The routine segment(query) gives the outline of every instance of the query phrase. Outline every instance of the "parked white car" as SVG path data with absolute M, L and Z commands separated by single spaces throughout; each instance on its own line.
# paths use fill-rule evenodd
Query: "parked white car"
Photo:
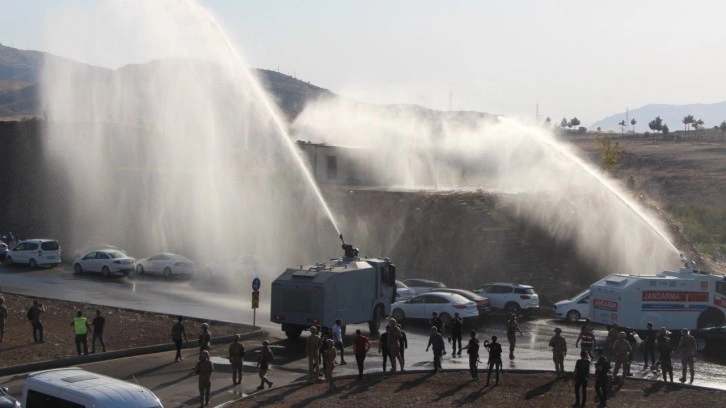
M 396 279 L 396 301 L 401 300 L 406 300 L 416 296 L 416 292 L 412 289 L 402 282 Z
M 554 317 L 566 319 L 572 322 L 576 322 L 583 318 L 589 318 L 590 314 L 590 290 L 588 289 L 569 299 L 560 301 L 559 301 L 554 304 Z
M 504 283 L 499 282 L 495 283 L 489 283 L 473 291 L 476 293 L 486 297 L 490 300 L 492 308 L 504 311 L 508 313 L 529 315 L 535 310 L 539 308 L 539 297 L 532 286 L 513 283 Z
M 478 318 L 479 314 L 476 303 L 467 299 L 462 296 L 457 294 L 438 292 L 431 292 L 419 295 L 407 300 L 395 302 L 391 305 L 392 317 L 398 321 L 402 321 L 406 319 L 430 319 L 433 312 L 436 312 L 443 321 L 444 325 L 448 325 L 455 313 L 459 313 L 460 317 L 466 320 Z
M 40 266 L 48 266 L 55 267 L 61 262 L 61 249 L 58 241 L 49 239 L 30 239 L 21 241 L 6 253 L 5 261 L 7 265 L 18 264 L 26 264 L 33 268 Z
M 165 278 L 170 279 L 177 276 L 189 278 L 195 274 L 197 270 L 195 263 L 184 256 L 172 253 L 160 253 L 147 258 L 140 259 L 136 261 L 136 266 L 135 270 L 138 275 L 149 274 L 162 274 Z
M 417 296 L 434 289 L 445 288 L 447 287 L 444 283 L 437 281 L 425 279 L 406 279 L 401 282 L 415 291 Z
M 78 256 L 73 262 L 73 266 L 75 274 L 82 274 L 88 272 L 99 273 L 107 277 L 113 274 L 119 274 L 126 276 L 135 269 L 135 260 L 127 255 L 122 251 L 115 249 L 101 249 L 91 251 Z

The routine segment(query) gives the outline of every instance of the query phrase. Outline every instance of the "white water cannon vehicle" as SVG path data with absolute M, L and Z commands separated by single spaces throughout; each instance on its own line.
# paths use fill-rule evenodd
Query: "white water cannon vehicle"
M 655 275 L 636 275 L 616 274 L 608 276 L 592 284 L 590 288 L 591 298 L 591 317 L 593 322 L 610 326 L 615 323 L 622 327 L 626 327 L 639 331 L 647 330 L 647 322 L 652 322 L 655 328 L 664 327 L 678 333 L 682 328 L 695 329 L 717 326 L 726 323 L 726 276 L 713 274 L 695 269 L 695 262 L 684 260 L 684 267 L 673 271 L 667 270 Z
M 396 268 L 389 258 L 377 258 L 359 257 L 359 249 L 345 243 L 341 234 L 340 238 L 343 243 L 344 257 L 313 265 L 296 268 L 289 268 L 273 281 L 271 287 L 271 322 L 280 324 L 289 339 L 298 339 L 303 331 L 313 326 L 321 326 L 324 330 L 332 327 L 337 319 L 341 319 L 345 330 L 345 325 L 368 322 L 371 333 L 376 333 L 380 327 L 380 322 L 391 312 L 391 303 L 395 301 L 396 281 Z

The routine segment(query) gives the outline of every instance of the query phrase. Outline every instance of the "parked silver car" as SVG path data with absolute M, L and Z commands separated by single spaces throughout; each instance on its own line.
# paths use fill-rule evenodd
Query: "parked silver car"
M 80 274 L 88 272 L 96 273 L 100 273 L 104 276 L 107 277 L 113 274 L 119 274 L 126 276 L 135 269 L 135 260 L 119 250 L 115 249 L 102 249 L 91 251 L 78 256 L 73 262 L 73 266 L 75 274 Z
M 149 257 L 137 260 L 135 270 L 138 275 L 147 274 L 162 274 L 165 278 L 169 279 L 176 276 L 188 278 L 194 275 L 197 270 L 196 264 L 192 261 L 184 256 L 172 253 L 161 253 Z

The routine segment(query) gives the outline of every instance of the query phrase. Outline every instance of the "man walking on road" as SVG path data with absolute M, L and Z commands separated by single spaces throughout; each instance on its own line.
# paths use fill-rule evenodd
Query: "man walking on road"
M 320 350 L 322 346 L 322 340 L 318 333 L 317 327 L 313 326 L 310 329 L 310 335 L 306 341 L 306 352 L 308 359 L 308 366 L 310 378 L 311 381 L 318 381 L 320 370 Z
M 78 355 L 80 356 L 83 350 L 83 355 L 88 355 L 88 349 L 87 334 L 90 329 L 90 325 L 87 319 L 82 316 L 82 310 L 77 310 L 77 316 L 72 320 L 70 325 L 74 328 L 75 336 L 75 342 Z M 81 344 L 83 349 L 81 351 Z
M 378 354 L 382 354 L 383 360 L 383 372 L 386 372 L 387 363 L 389 356 L 388 342 L 388 338 L 390 327 L 386 324 L 385 331 L 380 335 L 378 345 Z
M 367 336 L 362 335 L 359 329 L 356 332 L 356 338 L 353 347 L 359 374 L 358 377 L 359 380 L 363 379 L 364 361 L 369 350 L 371 344 Z
M 176 351 L 175 362 L 183 360 L 181 353 L 183 342 L 188 341 L 184 326 L 182 322 L 183 318 L 182 316 L 178 316 L 178 321 L 173 325 L 171 333 L 172 339 L 176 347 Z
M 469 363 L 470 373 L 473 380 L 478 380 L 478 367 L 477 369 L 479 354 L 479 342 L 476 337 L 476 333 L 473 329 L 470 333 L 470 339 L 468 343 L 463 349 L 466 349 L 469 356 Z
M 391 372 L 394 373 L 396 372 L 397 360 L 401 365 L 401 370 L 403 370 L 403 361 L 400 355 L 400 345 L 401 331 L 395 319 L 391 318 L 389 321 L 388 327 L 390 327 L 387 338 L 388 344 L 388 351 L 391 362 Z
M 200 358 L 194 369 L 194 373 L 198 375 L 198 385 L 200 396 L 200 407 L 204 407 L 205 405 L 209 405 L 211 385 L 211 375 L 214 370 L 214 366 L 210 359 L 209 351 L 203 350 L 200 354 Z
M 257 388 L 257 390 L 262 390 L 266 382 L 269 389 L 274 384 L 266 378 L 266 373 L 268 372 L 272 359 L 273 361 L 274 356 L 272 352 L 269 347 L 269 341 L 265 340 L 262 343 L 263 348 L 259 353 L 257 357 L 257 367 L 259 370 L 258 374 L 261 380 L 260 384 Z
M 199 337 L 199 341 L 200 359 L 202 351 L 210 351 L 211 347 L 212 336 L 207 323 L 201 324 L 202 332 Z
M 490 338 L 492 339 L 491 343 L 487 341 L 484 342 L 484 346 L 489 352 L 487 381 L 486 386 L 489 386 L 491 376 L 493 368 L 496 371 L 495 376 L 496 386 L 499 382 L 499 376 L 502 369 L 502 362 L 501 358 L 502 350 L 501 344 L 497 342 L 498 337 L 494 335 Z
M 460 316 L 458 312 L 455 312 L 454 318 L 452 319 L 451 326 L 452 357 L 461 356 L 462 348 L 463 324 L 463 320 Z M 457 343 L 458 345 L 458 355 L 457 352 Z
M 242 378 L 242 372 L 243 360 L 246 352 L 244 345 L 240 341 L 240 335 L 235 333 L 234 337 L 234 341 L 230 344 L 229 349 L 229 359 L 231 366 L 233 374 L 233 385 L 241 384 Z
M 342 323 L 341 319 L 336 319 L 334 324 L 332 328 L 332 338 L 334 342 L 335 347 L 340 351 L 340 364 L 343 365 L 347 364 L 344 358 L 344 346 L 342 334 Z
M 509 359 L 515 359 L 514 352 L 516 345 L 516 335 L 518 331 L 521 337 L 523 334 L 518 324 L 516 314 L 512 313 L 507 323 L 506 328 L 507 337 L 509 344 Z
M 93 329 L 92 344 L 92 349 L 91 353 L 95 355 L 96 349 L 96 340 L 99 340 L 103 353 L 106 349 L 104 338 L 104 334 L 105 318 L 101 314 L 101 310 L 96 310 L 96 315 L 92 322 Z
M 35 343 L 43 343 L 43 325 L 41 319 L 41 314 L 46 311 L 43 305 L 36 300 L 34 300 L 32 305 L 29 309 L 27 315 L 29 321 L 30 319 L 32 326 L 33 332 L 33 336 Z
M 692 385 L 694 378 L 694 358 L 697 351 L 695 338 L 690 335 L 689 329 L 683 329 L 677 349 L 681 357 L 682 369 L 682 376 L 680 380 L 683 384 L 686 380 L 687 369 L 690 373 L 690 382 Z
M 428 353 L 429 348 L 433 346 L 434 366 L 434 373 L 438 372 L 439 369 L 442 369 L 441 362 L 442 355 L 446 354 L 445 353 L 445 343 L 442 335 L 438 331 L 436 327 L 432 325 L 429 341 L 426 350 Z
M 564 359 L 567 353 L 567 349 L 566 340 L 561 335 L 562 329 L 558 327 L 554 329 L 555 335 L 549 340 L 549 345 L 552 349 L 553 356 L 553 360 L 555 365 L 556 374 L 557 378 L 564 378 L 565 373 L 564 368 Z

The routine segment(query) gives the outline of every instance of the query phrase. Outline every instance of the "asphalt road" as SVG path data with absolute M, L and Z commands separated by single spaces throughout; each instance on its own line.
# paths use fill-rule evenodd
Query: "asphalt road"
M 252 324 L 253 316 L 249 300 L 249 292 L 241 294 L 226 293 L 218 288 L 186 282 L 166 281 L 160 278 L 130 279 L 104 279 L 87 276 L 76 277 L 67 267 L 31 270 L 24 268 L 0 266 L 0 284 L 4 292 L 96 304 L 241 323 Z M 155 392 L 167 407 L 197 406 L 196 377 L 190 374 L 196 358 L 196 350 L 185 350 L 185 361 L 174 364 L 173 352 L 161 353 L 80 365 L 92 371 L 137 382 Z M 490 317 L 475 328 L 481 338 L 499 337 L 505 350 L 504 368 L 522 370 L 554 370 L 550 352 L 547 345 L 556 324 L 561 327 L 570 349 L 565 361 L 566 369 L 571 370 L 579 354 L 573 346 L 580 326 L 550 319 L 534 319 L 521 321 L 523 336 L 519 337 L 514 361 L 506 358 L 507 344 L 502 317 Z M 302 342 L 293 343 L 283 338 L 279 326 L 270 322 L 263 289 L 261 308 L 256 316 L 256 324 L 269 333 L 276 356 L 270 375 L 271 380 L 279 385 L 306 378 L 307 368 Z M 232 386 L 231 372 L 225 360 L 218 357 L 226 354 L 226 345 L 216 345 L 212 352 L 217 370 L 213 378 L 213 404 L 217 405 L 255 391 L 258 382 L 253 365 L 255 350 L 261 339 L 245 341 L 250 353 L 245 366 L 245 380 L 240 386 Z M 409 347 L 406 351 L 407 369 L 432 369 L 431 353 L 425 351 L 429 329 L 422 323 L 408 322 L 404 328 L 408 334 Z M 698 360 L 695 385 L 726 389 L 726 369 L 721 365 Z M 0 378 L 2 386 L 9 387 L 12 395 L 20 397 L 24 375 Z M 468 357 L 451 358 L 448 353 L 443 364 L 445 369 L 468 369 Z M 366 361 L 365 372 L 376 372 L 382 370 L 381 357 L 373 349 Z M 353 374 L 358 373 L 349 346 L 346 350 L 350 364 L 336 367 L 336 375 Z M 653 374 L 641 371 L 641 356 L 637 356 L 633 371 L 637 377 L 652 378 Z M 361 326 L 349 326 L 348 333 L 354 333 L 356 327 L 367 333 L 367 327 Z M 599 329 L 595 334 L 598 340 L 605 339 L 605 332 Z M 675 376 L 680 377 L 680 364 L 674 361 Z

